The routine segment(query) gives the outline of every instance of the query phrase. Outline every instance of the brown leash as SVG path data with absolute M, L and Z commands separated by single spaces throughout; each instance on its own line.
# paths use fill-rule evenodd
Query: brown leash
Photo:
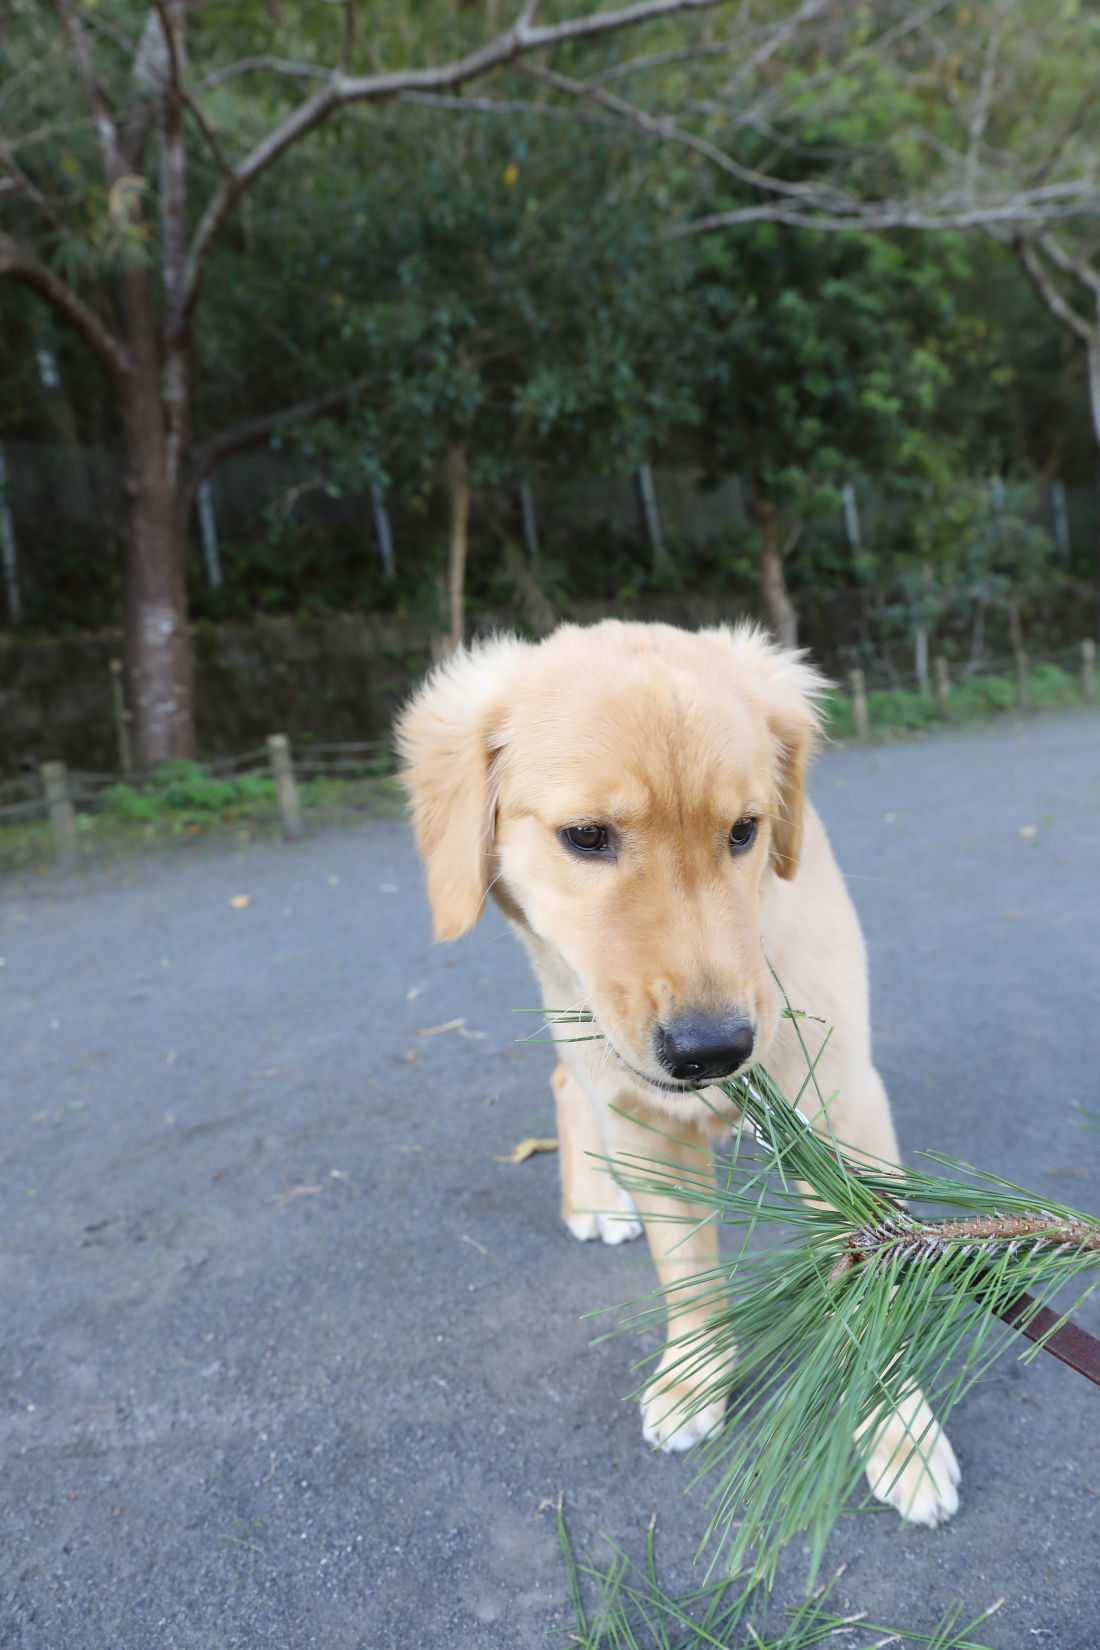
M 997 1315 L 1034 1343 L 1049 1335 L 1043 1349 L 1096 1384 L 1100 1386 L 1100 1340 L 1070 1321 L 1061 1325 L 1052 1335 L 1050 1329 L 1059 1322 L 1060 1314 L 1045 1306 L 1036 1311 L 1034 1298 L 1024 1293 Z

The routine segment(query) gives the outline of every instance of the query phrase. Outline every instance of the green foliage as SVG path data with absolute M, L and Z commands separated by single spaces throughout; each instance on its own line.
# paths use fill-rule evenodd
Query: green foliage
M 868 714 L 872 737 L 885 738 L 907 733 L 922 733 L 944 725 L 934 696 L 907 689 L 870 690 L 867 694 Z M 1018 689 L 1015 679 L 992 674 L 975 674 L 952 684 L 948 698 L 952 723 L 963 724 L 1018 709 Z M 1027 678 L 1029 700 L 1033 709 L 1054 709 L 1082 703 L 1079 682 L 1057 664 L 1043 663 L 1030 668 Z M 828 738 L 846 740 L 855 736 L 850 696 L 834 688 L 822 701 L 823 724 Z
M 105 788 L 101 795 L 102 808 L 120 820 L 150 822 L 172 814 L 197 815 L 223 814 L 251 804 L 274 802 L 275 792 L 274 781 L 264 776 L 251 774 L 225 779 L 215 778 L 205 765 L 191 761 L 175 760 L 158 766 L 141 789 L 124 782 Z

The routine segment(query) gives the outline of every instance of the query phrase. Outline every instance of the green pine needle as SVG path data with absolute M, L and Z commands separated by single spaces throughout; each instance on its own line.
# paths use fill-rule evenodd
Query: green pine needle
M 931 1635 L 873 1624 L 862 1615 L 840 1616 L 827 1608 L 828 1598 L 840 1577 L 840 1571 L 803 1603 L 789 1610 L 777 1636 L 767 1627 L 768 1593 L 751 1577 L 737 1576 L 707 1583 L 676 1599 L 661 1588 L 656 1571 L 653 1520 L 648 1529 L 644 1564 L 638 1565 L 612 1543 L 612 1560 L 606 1569 L 578 1561 L 572 1549 L 562 1509 L 558 1507 L 558 1533 L 567 1574 L 575 1624 L 565 1643 L 587 1650 L 693 1650 L 808 1650 L 842 1632 L 851 1650 L 875 1650 L 876 1645 L 903 1641 L 937 1650 L 989 1650 L 969 1636 L 1002 1605 L 1001 1599 L 965 1626 L 959 1626 L 960 1608 L 949 1609 Z M 594 1606 L 586 1606 L 585 1594 L 594 1584 L 596 1595 Z
M 709 1536 L 721 1535 L 735 1570 L 752 1560 L 755 1576 L 771 1578 L 782 1546 L 805 1530 L 815 1574 L 838 1514 L 863 1479 L 852 1439 L 856 1430 L 921 1386 L 941 1421 L 1016 1335 L 1000 1318 L 1028 1290 L 1035 1299 L 1018 1321 L 1026 1323 L 1064 1287 L 1100 1265 L 1100 1222 L 939 1154 L 924 1154 L 961 1178 L 884 1165 L 852 1167 L 831 1135 L 825 1138 L 785 1099 L 765 1072 L 758 1070 L 720 1087 L 742 1112 L 726 1174 L 715 1186 L 702 1166 L 694 1178 L 654 1157 L 617 1159 L 613 1171 L 626 1189 L 695 1205 L 684 1221 L 696 1225 L 700 1204 L 722 1225 L 743 1230 L 738 1253 L 711 1272 L 662 1290 L 623 1327 L 648 1329 L 675 1322 L 682 1300 L 698 1312 L 703 1285 L 709 1329 L 683 1337 L 678 1379 L 736 1343 L 737 1360 L 725 1427 L 705 1448 L 699 1477 L 713 1478 Z M 780 1227 L 780 1241 L 762 1250 L 747 1247 L 758 1227 Z M 918 1215 L 905 1205 L 949 1207 L 951 1219 Z M 796 1190 L 800 1180 L 831 1206 L 808 1205 Z M 697 1395 L 700 1408 L 720 1394 L 713 1386 Z M 751 1131 L 758 1145 L 755 1155 L 746 1150 Z M 813 1119 L 828 1131 L 826 1110 Z
M 871 1507 L 853 1437 L 920 1386 L 942 1425 L 956 1404 L 1040 1310 L 1084 1273 L 1100 1270 L 1100 1221 L 934 1151 L 921 1155 L 948 1173 L 847 1159 L 830 1126 L 828 1104 L 818 1090 L 815 1066 L 803 1041 L 808 1076 L 792 1105 L 761 1068 L 719 1086 L 741 1114 L 723 1177 L 715 1184 L 704 1152 L 695 1175 L 662 1160 L 657 1127 L 652 1156 L 620 1157 L 607 1165 L 626 1190 L 692 1206 L 684 1215 L 685 1234 L 697 1228 L 700 1206 L 721 1225 L 741 1231 L 737 1255 L 646 1298 L 621 1328 L 668 1331 L 681 1361 L 664 1375 L 679 1380 L 704 1367 L 722 1367 L 718 1353 L 736 1347 L 736 1363 L 724 1428 L 703 1450 L 697 1478 L 710 1480 L 712 1566 L 724 1548 L 730 1567 L 770 1582 L 784 1544 L 806 1531 L 815 1576 L 835 1522 L 853 1495 Z M 1094 1281 L 1021 1356 L 1032 1358 L 1098 1285 Z M 710 1316 L 706 1332 L 675 1337 L 676 1318 L 690 1308 L 697 1326 L 700 1303 Z M 584 1010 L 546 1011 L 548 1023 L 592 1023 Z M 700 1409 L 723 1395 L 729 1376 L 696 1394 Z M 763 1250 L 750 1245 L 759 1228 L 779 1229 Z M 798 1183 L 807 1184 L 826 1207 L 805 1202 Z M 788 1006 L 798 1034 L 802 1017 Z

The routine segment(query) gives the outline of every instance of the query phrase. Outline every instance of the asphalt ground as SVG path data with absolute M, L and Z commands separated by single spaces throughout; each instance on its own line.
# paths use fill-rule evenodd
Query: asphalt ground
M 0 1270 L 2 1447 L 0 1644 L 13 1650 L 498 1650 L 558 1643 L 571 1621 L 551 1502 L 563 1495 L 578 1556 L 605 1557 L 601 1531 L 638 1556 L 654 1512 L 663 1580 L 686 1589 L 707 1513 L 689 1459 L 651 1453 L 641 1439 L 630 1366 L 644 1348 L 585 1319 L 651 1288 L 643 1247 L 579 1246 L 558 1223 L 555 1158 L 500 1162 L 519 1139 L 553 1134 L 548 1050 L 519 1042 L 537 995 L 518 948 L 495 912 L 457 946 L 432 947 L 418 865 L 404 824 L 383 820 L 289 844 L 202 845 L 63 881 L 53 875 L 0 885 Z M 865 923 L 872 963 L 876 1047 L 906 1151 L 935 1147 L 1083 1209 L 1100 1209 L 1100 1134 L 1083 1131 L 1074 1105 L 1100 1105 L 1100 715 L 1082 711 L 821 759 L 813 788 Z M 1000 1650 L 1096 1650 L 1100 1642 L 1100 1391 L 1046 1355 L 1026 1365 L 1006 1357 L 955 1413 L 951 1434 L 963 1468 L 962 1510 L 942 1530 L 904 1529 L 889 1512 L 842 1520 L 828 1562 L 846 1564 L 837 1607 L 924 1631 L 955 1598 L 975 1613 L 1003 1594 L 1006 1605 L 982 1632 Z M 793 1598 L 803 1557 L 794 1551 L 782 1583 Z

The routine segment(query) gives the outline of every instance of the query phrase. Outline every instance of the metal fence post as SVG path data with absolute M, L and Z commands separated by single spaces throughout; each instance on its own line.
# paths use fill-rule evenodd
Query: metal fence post
M 853 726 L 856 737 L 862 740 L 869 736 L 869 717 L 864 672 L 857 667 L 849 671 L 849 681 L 853 719 Z
M 115 724 L 117 743 L 121 768 L 124 775 L 130 775 L 132 768 L 132 758 L 129 727 L 130 715 L 126 707 L 123 683 L 123 668 L 120 660 L 113 658 L 110 662 L 112 711 Z
M 80 861 L 76 819 L 71 797 L 66 766 L 62 761 L 52 761 L 41 764 L 40 771 L 58 866 L 63 872 L 75 871 Z
M 1095 698 L 1095 643 L 1090 637 L 1081 641 L 1081 660 L 1080 681 L 1082 697 L 1087 703 Z
M 286 735 L 276 734 L 268 737 L 267 744 L 272 772 L 275 780 L 278 804 L 285 836 L 290 840 L 302 837 L 304 828 L 300 797 L 294 772 L 289 742 Z
M 937 711 L 940 717 L 945 720 L 950 720 L 952 716 L 950 698 L 951 683 L 948 662 L 944 656 L 938 656 L 934 662 L 934 688 Z

